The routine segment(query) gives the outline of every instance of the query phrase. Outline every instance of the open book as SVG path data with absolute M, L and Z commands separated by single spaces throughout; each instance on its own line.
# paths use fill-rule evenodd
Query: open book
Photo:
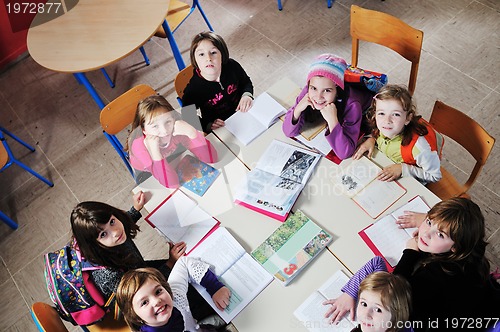
M 187 189 L 200 196 L 203 196 L 204 194 L 215 180 L 220 173 L 220 171 L 191 155 L 185 155 L 180 161 L 176 168 L 180 183 Z
M 322 304 L 325 300 L 337 298 L 342 294 L 341 288 L 348 282 L 349 278 L 340 270 L 339 270 L 334 274 L 318 289 L 309 296 L 294 312 L 295 317 L 304 324 L 307 329 L 312 332 L 344 331 L 347 332 L 351 331 L 357 324 L 353 322 L 348 318 L 348 314 L 336 325 L 330 324 L 324 315 L 329 307 Z
M 169 196 L 144 219 L 170 241 L 176 243 L 182 241 L 186 242 L 186 254 L 188 254 L 213 231 L 218 227 L 219 222 L 203 210 L 195 201 L 190 198 L 180 190 L 177 190 Z
M 225 121 L 225 128 L 231 132 L 242 144 L 247 145 L 271 126 L 282 115 L 286 113 L 286 109 L 266 93 L 264 92 L 255 99 L 252 106 L 248 112 L 236 112 Z
M 217 309 L 211 297 L 206 290 L 202 286 L 195 284 L 193 285 L 203 297 L 221 317 L 227 324 L 256 297 L 273 279 L 273 278 L 262 266 L 251 257 L 230 233 L 225 227 L 219 227 L 206 239 L 190 253 L 190 257 L 197 257 L 211 265 L 214 273 L 218 276 L 220 281 L 224 283 L 231 291 L 230 302 L 224 311 Z
M 396 266 L 400 259 L 406 246 L 407 241 L 413 237 L 413 233 L 418 228 L 411 228 L 401 229 L 396 223 L 397 218 L 405 213 L 403 211 L 409 211 L 426 213 L 430 208 L 420 196 L 416 196 L 406 204 L 396 210 L 392 213 L 380 219 L 371 225 L 359 232 L 359 234 L 375 254 L 383 257 L 392 268 Z
M 331 235 L 325 231 L 311 220 L 299 210 L 294 213 L 289 215 L 285 222 L 281 225 L 260 245 L 251 254 L 257 261 L 261 263 L 266 270 L 273 275 L 285 285 L 286 285 L 310 262 L 323 250 L 332 239 Z
M 400 185 L 398 181 L 380 181 L 375 178 L 380 171 L 382 169 L 366 157 L 352 161 L 347 168 L 341 170 L 334 178 L 336 185 L 357 204 L 369 215 L 375 219 L 380 215 L 406 193 L 406 189 Z
M 315 166 L 318 162 L 320 158 L 319 154 L 275 140 L 274 139 L 259 160 L 255 169 L 248 173 L 236 189 L 235 202 L 249 208 L 279 220 L 284 221 L 305 184 L 311 175 Z

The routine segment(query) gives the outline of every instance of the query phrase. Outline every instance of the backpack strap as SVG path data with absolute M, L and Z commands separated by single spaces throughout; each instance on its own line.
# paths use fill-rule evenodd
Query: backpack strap
M 419 123 L 424 125 L 427 129 L 428 133 L 424 137 L 430 146 L 431 151 L 436 151 L 438 154 L 440 160 L 441 158 L 442 148 L 444 144 L 444 139 L 442 135 L 434 130 L 434 128 L 424 119 L 420 117 Z M 401 145 L 401 152 L 402 158 L 404 163 L 412 165 L 416 165 L 416 161 L 413 156 L 413 148 L 417 141 L 420 136 L 418 134 L 414 133 L 412 138 L 409 144 L 405 146 Z

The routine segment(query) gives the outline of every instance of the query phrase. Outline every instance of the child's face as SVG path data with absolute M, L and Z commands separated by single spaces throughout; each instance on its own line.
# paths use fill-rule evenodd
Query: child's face
M 144 126 L 143 133 L 148 136 L 152 136 L 160 138 L 160 147 L 166 147 L 169 143 L 174 130 L 175 120 L 175 115 L 172 110 L 171 112 L 163 113 L 158 115 L 153 118 L 146 119 Z
M 319 110 L 323 109 L 327 105 L 335 101 L 336 95 L 336 86 L 334 82 L 327 78 L 322 76 L 314 76 L 310 79 L 308 91 L 309 99 L 311 100 L 314 109 Z
M 454 242 L 449 236 L 449 229 L 441 229 L 438 224 L 434 222 L 428 218 L 426 218 L 419 228 L 418 235 L 418 247 L 421 251 L 433 254 L 437 254 L 449 252 L 453 248 Z
M 98 235 L 97 240 L 101 245 L 108 247 L 112 247 L 123 244 L 126 241 L 127 237 L 124 227 L 121 221 L 112 215 L 109 221 L 104 225 L 103 225 L 102 229 Z
M 376 121 L 377 127 L 382 134 L 387 137 L 391 139 L 395 137 L 400 134 L 403 130 L 405 125 L 409 123 L 411 119 L 408 115 L 406 111 L 404 111 L 401 102 L 395 99 L 380 100 L 376 99 Z
M 139 289 L 133 297 L 132 300 L 132 306 L 135 313 L 149 326 L 163 326 L 168 322 L 172 314 L 173 302 L 171 296 L 161 284 L 149 278 Z
M 391 312 L 384 307 L 381 300 L 380 293 L 366 290 L 361 293 L 359 299 L 356 313 L 357 317 L 357 321 L 361 324 L 361 330 L 364 332 L 384 332 L 391 326 L 390 322 L 391 318 Z
M 202 40 L 198 45 L 195 51 L 195 58 L 197 65 L 200 70 L 201 74 L 204 78 L 208 80 L 213 81 L 219 78 L 221 73 L 222 61 L 222 56 L 220 51 L 215 47 L 211 41 L 207 40 Z

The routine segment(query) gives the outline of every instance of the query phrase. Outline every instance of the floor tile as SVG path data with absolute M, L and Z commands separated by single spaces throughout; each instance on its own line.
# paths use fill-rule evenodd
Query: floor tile
M 27 307 L 25 302 L 14 283 L 11 279 L 5 283 L 0 286 L 0 296 L 2 299 L 2 309 L 0 312 L 0 330 L 3 331 L 20 321 L 25 317 L 27 311 Z

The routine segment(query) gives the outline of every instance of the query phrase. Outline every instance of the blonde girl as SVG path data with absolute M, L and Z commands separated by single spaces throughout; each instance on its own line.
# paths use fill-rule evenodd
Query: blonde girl
M 435 182 L 441 180 L 440 161 L 441 152 L 444 141 L 442 136 L 438 133 L 416 113 L 416 108 L 409 92 L 406 88 L 396 85 L 386 85 L 374 97 L 368 113 L 368 120 L 371 124 L 372 135 L 360 145 L 353 158 L 358 159 L 367 152 L 369 158 L 371 158 L 375 146 L 395 163 L 384 168 L 378 175 L 378 179 L 384 181 L 392 181 L 402 177 L 412 176 L 424 184 L 430 182 Z
M 197 259 L 183 257 L 178 260 L 167 281 L 163 275 L 158 270 L 150 268 L 143 268 L 129 271 L 123 277 L 118 287 L 117 294 L 117 301 L 124 314 L 125 319 L 133 331 L 155 331 L 159 332 L 188 331 L 196 331 L 199 327 L 192 315 L 187 299 L 186 293 L 190 282 L 194 282 L 205 287 L 219 309 L 223 310 L 229 303 L 230 293 L 229 289 L 223 285 L 211 271 L 209 265 Z
M 169 188 L 175 188 L 179 186 L 179 179 L 175 169 L 169 162 L 168 157 L 173 155 L 182 146 L 190 151 L 203 162 L 212 163 L 218 160 L 217 152 L 203 134 L 186 122 L 180 119 L 180 115 L 173 108 L 163 96 L 155 95 L 144 99 L 138 105 L 128 142 L 131 164 L 138 173 L 143 172 L 151 173 L 160 183 Z

